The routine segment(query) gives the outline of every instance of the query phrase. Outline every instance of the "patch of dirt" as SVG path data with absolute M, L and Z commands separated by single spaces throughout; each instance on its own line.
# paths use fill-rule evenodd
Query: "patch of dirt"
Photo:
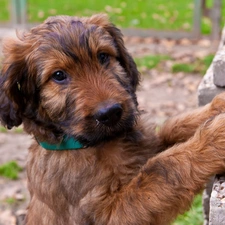
M 150 120 L 155 123 L 160 124 L 168 118 L 177 114 L 197 107 L 197 88 L 202 78 L 200 75 L 186 74 L 181 73 L 176 75 L 177 76 L 166 74 L 160 74 L 153 70 L 152 78 L 144 77 L 140 87 L 138 91 L 138 96 L 140 108 L 145 110 L 150 113 Z
M 169 71 L 170 64 L 166 61 L 165 63 L 163 71 L 154 69 L 142 76 L 142 81 L 137 93 L 140 106 L 141 109 L 144 109 L 150 113 L 150 121 L 158 123 L 162 123 L 165 119 L 169 117 L 197 107 L 197 88 L 203 76 L 196 74 L 183 74 L 185 73 L 171 74 Z M 0 225 L 16 225 L 16 216 L 18 219 L 17 224 L 23 224 L 19 222 L 23 216 L 24 211 L 29 200 L 29 195 L 26 186 L 26 177 L 25 168 L 27 152 L 28 147 L 32 140 L 27 134 L 17 134 L 14 132 L 9 132 L 5 133 L 0 133 L 0 164 L 13 160 L 16 160 L 24 169 L 20 174 L 19 179 L 15 181 L 11 181 L 5 178 L 0 177 Z M 171 40 L 155 40 L 151 38 L 139 39 L 141 38 L 125 38 L 126 45 L 130 53 L 135 57 L 151 54 L 151 55 L 158 54 L 169 55 L 178 60 L 191 60 L 211 54 L 215 53 L 217 47 L 217 43 L 212 43 L 207 40 L 202 40 L 194 42 L 185 39 L 178 42 Z M 10 203 L 6 199 L 14 199 L 14 201 Z

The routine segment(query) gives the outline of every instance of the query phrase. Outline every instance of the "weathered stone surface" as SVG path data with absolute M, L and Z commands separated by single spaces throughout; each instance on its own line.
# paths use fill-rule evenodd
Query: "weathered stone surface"
M 211 63 L 211 65 L 207 71 L 207 72 L 201 82 L 198 88 L 198 96 L 199 106 L 202 106 L 208 104 L 215 96 L 216 95 L 224 91 L 225 91 L 225 89 L 220 87 L 218 87 L 214 84 L 213 79 L 213 66 Z
M 221 176 L 217 176 L 213 185 L 210 202 L 210 208 L 209 221 L 209 225 L 224 225 L 225 223 L 225 182 L 225 174 Z
M 225 87 L 225 46 L 222 46 L 222 47 L 217 53 L 214 59 L 213 64 L 213 70 L 214 84 L 219 87 Z
M 202 199 L 203 207 L 204 221 L 204 225 L 209 225 L 209 221 L 210 205 L 210 200 L 213 184 L 214 182 L 214 178 L 216 177 L 212 176 L 210 180 L 206 186 L 204 191 L 203 194 Z

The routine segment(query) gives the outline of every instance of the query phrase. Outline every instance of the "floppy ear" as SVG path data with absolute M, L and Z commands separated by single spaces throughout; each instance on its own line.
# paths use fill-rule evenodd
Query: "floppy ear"
M 133 88 L 134 91 L 136 91 L 136 88 L 139 83 L 140 79 L 140 74 L 137 69 L 136 64 L 131 56 L 128 52 L 124 45 L 123 36 L 120 30 L 111 23 L 110 23 L 107 15 L 105 14 L 99 14 L 92 16 L 90 19 L 90 23 L 92 23 L 102 27 L 112 36 L 116 45 L 119 55 L 118 59 L 121 65 L 125 70 L 128 75 L 131 79 L 131 84 Z
M 24 111 L 27 107 L 27 101 L 26 97 L 33 91 L 32 82 L 30 86 L 28 87 L 27 79 L 29 79 L 27 67 L 26 62 L 27 46 L 25 46 L 22 40 L 16 39 L 9 39 L 5 41 L 3 52 L 4 56 L 1 73 L 0 74 L 0 120 L 3 125 L 10 129 L 14 126 L 19 126 L 22 122 L 23 115 Z

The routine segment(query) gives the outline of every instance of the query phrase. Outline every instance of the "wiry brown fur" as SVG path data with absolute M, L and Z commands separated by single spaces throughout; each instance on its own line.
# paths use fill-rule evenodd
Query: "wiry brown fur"
M 135 92 L 139 81 L 139 75 L 134 62 L 124 46 L 121 32 L 111 24 L 105 16 L 97 15 L 90 18 L 81 18 L 62 16 L 49 18 L 44 23 L 21 35 L 16 39 L 10 39 L 5 42 L 4 51 L 5 56 L 0 79 L 0 118 L 2 123 L 9 128 L 23 124 L 26 131 L 40 141 L 45 141 L 51 143 L 59 143 L 65 134 L 74 137 L 87 147 L 79 150 L 50 151 L 43 149 L 36 140 L 30 148 L 27 167 L 28 185 L 31 194 L 31 198 L 26 219 L 26 224 L 31 225 L 135 225 L 165 225 L 175 218 L 177 214 L 184 212 L 190 205 L 194 195 L 200 191 L 211 175 L 222 172 L 225 168 L 225 115 L 223 114 L 225 107 L 225 94 L 220 95 L 214 99 L 212 103 L 204 107 L 170 119 L 164 124 L 159 133 L 155 134 L 154 129 L 138 112 Z M 119 116 L 119 121 L 106 125 L 98 121 L 98 112 L 116 104 L 122 107 L 122 112 Z M 68 76 L 65 80 L 58 82 L 53 75 L 56 71 L 62 71 Z

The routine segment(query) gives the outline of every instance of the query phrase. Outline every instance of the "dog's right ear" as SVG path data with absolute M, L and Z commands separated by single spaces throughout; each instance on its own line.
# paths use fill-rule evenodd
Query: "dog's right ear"
M 28 71 L 27 70 L 26 61 L 27 47 L 22 40 L 16 39 L 8 39 L 4 41 L 3 49 L 4 57 L 1 70 L 0 77 L 0 123 L 10 129 L 15 126 L 19 126 L 22 122 L 22 117 L 26 102 L 23 88 L 29 88 L 25 86 Z

